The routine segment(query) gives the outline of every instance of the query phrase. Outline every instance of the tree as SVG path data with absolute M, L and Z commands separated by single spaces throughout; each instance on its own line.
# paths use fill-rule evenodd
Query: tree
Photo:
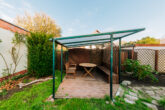
M 147 36 L 149 37 L 145 37 L 140 40 L 127 42 L 123 44 L 126 46 L 137 44 L 160 44 L 160 40 L 158 39 L 156 39 L 152 37 Z
M 134 41 L 129 41 L 131 42 L 127 42 L 122 45 L 127 46 L 135 45 L 137 43 Z
M 61 34 L 61 30 L 60 27 L 56 25 L 55 21 L 49 16 L 44 13 L 36 13 L 33 15 L 31 15 L 27 13 L 26 13 L 22 16 L 17 16 L 15 19 L 15 24 L 21 27 L 22 27 L 27 30 L 34 33 L 38 32 L 41 33 L 51 34 L 56 37 L 60 37 L 61 36 L 60 32 Z
M 149 37 L 145 37 L 140 40 L 137 41 L 136 44 L 160 44 L 160 40 L 158 39 L 153 38 L 148 36 Z

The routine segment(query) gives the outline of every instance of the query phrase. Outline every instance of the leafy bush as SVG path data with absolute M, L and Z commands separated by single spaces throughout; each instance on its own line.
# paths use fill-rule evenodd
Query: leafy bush
M 141 65 L 139 61 L 137 60 L 127 59 L 124 63 L 124 65 L 123 63 L 126 72 L 132 72 L 133 73 L 132 76 L 138 78 L 138 80 L 145 80 L 145 78 L 151 78 L 152 82 L 156 82 L 159 80 L 154 76 L 153 71 L 150 65 Z
M 53 37 L 52 35 L 48 35 L 43 33 L 31 33 L 31 35 L 27 37 L 28 53 L 28 72 L 33 76 L 38 77 L 42 77 L 52 74 L 52 43 L 48 40 Z
M 124 61 L 124 64 L 123 64 L 126 72 L 132 72 L 136 69 L 138 69 L 136 68 L 140 65 L 139 61 L 135 60 L 128 59 Z

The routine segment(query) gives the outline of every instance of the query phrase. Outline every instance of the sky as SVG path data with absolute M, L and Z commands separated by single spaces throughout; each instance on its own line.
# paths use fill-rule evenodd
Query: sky
M 26 12 L 33 14 L 36 12 L 43 12 L 50 16 L 51 18 L 55 20 L 57 25 L 61 27 L 62 31 L 62 36 L 80 35 L 93 33 L 96 29 L 102 32 L 107 32 L 112 31 L 132 29 L 139 28 L 146 28 L 146 30 L 135 35 L 128 37 L 123 39 L 126 41 L 133 41 L 138 40 L 144 37 L 149 36 L 157 38 L 165 38 L 165 0 L 0 0 L 0 18 L 1 18 L 10 22 L 13 22 L 14 18 L 18 15 L 22 15 Z

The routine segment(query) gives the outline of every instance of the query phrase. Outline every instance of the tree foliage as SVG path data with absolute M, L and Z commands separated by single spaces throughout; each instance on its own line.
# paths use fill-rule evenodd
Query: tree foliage
M 137 43 L 134 41 L 129 41 L 131 42 L 127 42 L 122 45 L 126 46 L 135 45 Z
M 15 24 L 21 27 L 22 27 L 27 30 L 31 32 L 36 33 L 36 32 L 50 34 L 56 37 L 60 37 L 61 35 L 60 36 L 61 31 L 60 27 L 56 25 L 55 21 L 49 16 L 44 13 L 36 13 L 33 15 L 28 14 L 30 13 L 26 13 L 22 16 L 17 16 L 15 19 Z
M 145 37 L 140 40 L 137 41 L 136 44 L 160 44 L 160 40 L 158 39 L 156 39 L 152 37 L 147 36 L 149 37 Z
M 135 41 L 131 41 L 124 44 L 124 45 L 128 46 L 127 45 L 142 44 L 160 44 L 160 40 L 152 37 L 147 36 L 149 37 L 145 37 L 140 40 Z

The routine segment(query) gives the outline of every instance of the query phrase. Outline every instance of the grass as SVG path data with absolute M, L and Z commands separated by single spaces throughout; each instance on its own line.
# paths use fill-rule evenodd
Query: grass
M 13 80 L 17 80 L 24 77 L 28 75 L 28 73 L 24 73 L 26 74 L 22 74 L 12 77 L 11 79 Z
M 13 94 L 9 99 L 0 101 L 0 110 L 33 110 L 33 107 L 39 105 L 39 104 L 43 104 L 45 103 L 44 100 L 49 97 L 52 93 L 52 80 L 51 80 L 38 84 L 34 85 L 30 88 L 25 88 L 23 91 L 19 92 Z M 60 83 L 60 74 L 61 73 L 57 72 L 56 85 L 56 91 Z
M 160 106 L 162 106 L 165 110 L 165 98 L 158 101 L 158 102 Z
M 28 83 L 32 81 L 33 80 L 28 79 L 24 79 L 23 78 L 22 83 Z
M 142 97 L 138 99 L 144 102 L 151 103 L 152 103 L 153 98 L 147 94 L 139 90 L 138 92 L 141 96 Z
M 0 96 L 3 96 L 7 94 L 7 90 L 5 89 L 3 89 L 1 93 L 0 91 Z
M 152 103 L 152 99 L 150 98 L 141 98 L 138 100 L 144 101 L 142 102 Z
M 76 99 L 78 98 L 70 99 L 56 99 L 55 102 L 45 102 L 45 99 L 49 97 L 52 93 L 52 80 L 51 80 L 38 84 L 34 85 L 30 88 L 25 88 L 23 91 L 15 93 L 8 99 L 0 101 L 0 110 L 151 110 L 145 106 L 140 100 L 136 101 L 136 104 L 129 104 L 125 102 L 123 98 L 119 97 L 116 97 L 115 100 L 114 104 L 108 104 L 106 103 L 111 103 L 109 97 L 107 96 L 103 99 L 93 99 L 95 98 L 89 99 Z M 60 83 L 60 74 L 61 73 L 57 72 L 56 85 L 56 91 Z

